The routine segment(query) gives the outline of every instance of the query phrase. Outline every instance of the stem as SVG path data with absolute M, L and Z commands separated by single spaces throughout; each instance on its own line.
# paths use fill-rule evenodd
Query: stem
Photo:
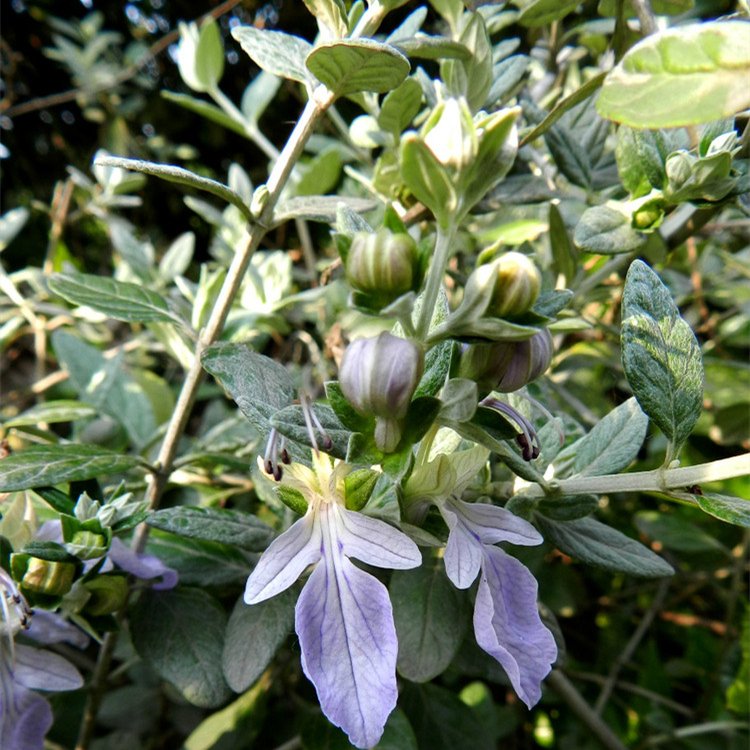
M 651 35 L 657 31 L 656 19 L 649 0 L 631 0 L 640 24 L 641 30 L 644 36 Z
M 571 478 L 550 481 L 550 486 L 553 492 L 563 495 L 571 495 L 587 493 L 598 494 L 614 492 L 659 492 L 687 487 L 698 484 L 723 480 L 750 475 L 750 452 L 736 456 L 693 466 L 620 474 Z M 540 486 L 530 485 L 524 492 L 524 496 L 532 498 L 540 498 L 547 495 Z
M 451 223 L 446 229 L 438 225 L 436 244 L 434 254 L 430 264 L 425 290 L 422 296 L 420 313 L 416 331 L 417 340 L 425 341 L 428 333 L 432 317 L 442 283 L 450 253 L 450 249 L 456 230 L 455 223 Z

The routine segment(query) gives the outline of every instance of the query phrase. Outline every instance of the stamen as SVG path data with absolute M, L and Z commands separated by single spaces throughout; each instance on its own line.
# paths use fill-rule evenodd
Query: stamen
M 276 481 L 280 480 L 282 475 L 282 471 L 278 464 L 279 452 L 278 448 L 279 436 L 277 431 L 274 427 L 270 432 L 264 456 L 264 469 L 266 473 L 273 476 Z
M 14 653 L 14 634 L 21 628 L 26 629 L 30 626 L 30 622 L 33 612 L 17 587 L 15 582 L 4 569 L 0 567 L 0 639 L 7 639 L 9 650 L 12 657 Z
M 516 394 L 524 398 L 545 417 L 551 423 L 558 433 L 559 440 L 561 447 L 565 442 L 565 434 L 561 424 L 561 420 L 557 420 L 552 414 L 541 402 L 524 392 Z
M 532 423 L 519 412 L 509 405 L 495 398 L 488 397 L 480 402 L 482 406 L 493 409 L 507 416 L 516 423 L 522 432 L 516 436 L 516 440 L 522 451 L 522 456 L 525 461 L 530 461 L 536 459 L 540 454 L 540 447 L 536 431 Z
M 291 457 L 286 447 L 286 437 L 282 437 L 280 447 L 280 456 L 282 463 L 287 464 L 287 465 L 291 463 Z
M 322 443 L 323 450 L 327 452 L 333 447 L 333 442 L 315 413 L 309 398 L 306 393 L 300 393 L 300 400 L 307 429 L 311 444 L 316 454 L 320 453 L 319 452 L 318 442 L 316 438 L 315 429 L 316 427 Z

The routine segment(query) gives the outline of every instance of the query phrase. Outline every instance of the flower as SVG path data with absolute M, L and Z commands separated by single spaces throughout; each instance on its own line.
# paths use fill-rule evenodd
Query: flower
M 467 503 L 452 497 L 439 499 L 436 504 L 450 530 L 444 561 L 447 575 L 457 588 L 466 589 L 481 575 L 475 604 L 473 623 L 478 645 L 497 660 L 506 672 L 516 693 L 530 709 L 541 698 L 541 683 L 550 671 L 557 654 L 557 648 L 552 633 L 542 624 L 537 607 L 537 583 L 530 571 L 520 562 L 495 545 L 500 540 L 522 545 L 538 545 L 544 540 L 532 525 L 503 508 L 483 503 Z
M 350 557 L 378 567 L 399 569 L 414 568 L 422 562 L 417 546 L 405 535 L 384 522 L 346 509 L 344 505 L 344 477 L 351 467 L 343 463 L 332 464 L 329 456 L 313 452 L 313 469 L 294 463 L 285 471 L 285 485 L 303 495 L 308 504 L 306 514 L 272 542 L 248 578 L 244 602 L 252 605 L 272 597 L 290 587 L 309 565 L 315 566 L 303 589 L 295 608 L 295 629 L 300 640 L 303 671 L 315 686 L 322 710 L 331 722 L 342 728 L 356 747 L 373 747 L 381 737 L 385 723 L 397 700 L 396 675 L 397 641 L 390 600 L 385 585 L 353 564 Z
M 31 625 L 32 612 L 12 579 L 4 569 L 0 568 L 0 747 L 4 750 L 42 750 L 46 734 L 54 721 L 50 704 L 33 690 L 60 691 L 73 690 L 82 687 L 83 679 L 73 665 L 59 655 L 15 643 L 15 634 Z M 46 644 L 56 641 L 50 625 L 56 618 L 51 614 L 41 631 Z M 63 632 L 62 639 L 68 639 L 70 634 Z

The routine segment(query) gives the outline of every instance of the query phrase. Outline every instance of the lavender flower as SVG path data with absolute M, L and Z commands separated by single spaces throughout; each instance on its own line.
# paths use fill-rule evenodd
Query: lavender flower
M 497 660 L 505 670 L 518 696 L 530 709 L 541 698 L 541 685 L 557 655 L 557 648 L 551 632 L 542 624 L 537 607 L 537 581 L 525 566 L 496 546 L 497 542 L 505 541 L 520 545 L 536 545 L 544 541 L 532 525 L 503 508 L 483 503 L 467 503 L 453 497 L 436 500 L 436 504 L 450 530 L 444 561 L 447 575 L 457 588 L 467 589 L 481 572 L 473 619 L 475 634 L 478 645 Z
M 330 721 L 344 730 L 353 744 L 362 748 L 373 747 L 381 737 L 385 723 L 397 700 L 396 675 L 397 642 L 390 600 L 385 585 L 352 564 L 350 557 L 378 567 L 400 569 L 413 568 L 420 564 L 421 556 L 415 544 L 401 532 L 383 522 L 346 509 L 344 505 L 344 476 L 351 468 L 341 462 L 333 466 L 328 456 L 313 453 L 313 469 L 294 463 L 285 471 L 285 485 L 300 492 L 308 502 L 307 512 L 268 547 L 247 581 L 245 600 L 249 605 L 258 603 L 288 589 L 310 564 L 315 566 L 302 591 L 295 610 L 295 628 L 301 644 L 303 670 L 315 686 L 322 710 Z
M 43 750 L 45 735 L 54 721 L 50 704 L 33 690 L 37 689 L 51 691 L 75 690 L 83 685 L 83 679 L 76 669 L 66 660 L 58 655 L 15 643 L 15 636 L 21 630 L 29 628 L 32 612 L 10 576 L 0 567 L 0 747 L 4 750 Z M 49 632 L 49 620 L 43 630 L 48 642 L 55 637 Z

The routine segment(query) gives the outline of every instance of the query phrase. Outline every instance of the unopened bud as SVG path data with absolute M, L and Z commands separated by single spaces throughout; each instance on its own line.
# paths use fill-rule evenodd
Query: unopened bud
M 392 452 L 401 440 L 402 422 L 408 410 L 413 394 L 422 375 L 424 359 L 422 349 L 416 343 L 384 332 L 373 338 L 358 339 L 347 347 L 341 365 L 339 375 L 341 390 L 359 414 L 376 417 L 375 436 L 376 445 L 385 452 Z
M 75 565 L 70 562 L 58 562 L 32 557 L 28 560 L 26 570 L 21 581 L 21 588 L 30 592 L 54 596 L 62 596 L 70 591 L 75 573 Z
M 424 141 L 434 155 L 443 165 L 460 171 L 469 166 L 477 155 L 478 145 L 476 130 L 466 100 L 451 97 L 439 103 L 426 123 L 423 132 Z
M 531 308 L 539 295 L 541 284 L 541 274 L 532 260 L 523 254 L 512 251 L 506 253 L 492 262 L 495 269 L 495 280 L 490 303 L 488 307 L 488 314 L 502 318 L 520 316 Z

